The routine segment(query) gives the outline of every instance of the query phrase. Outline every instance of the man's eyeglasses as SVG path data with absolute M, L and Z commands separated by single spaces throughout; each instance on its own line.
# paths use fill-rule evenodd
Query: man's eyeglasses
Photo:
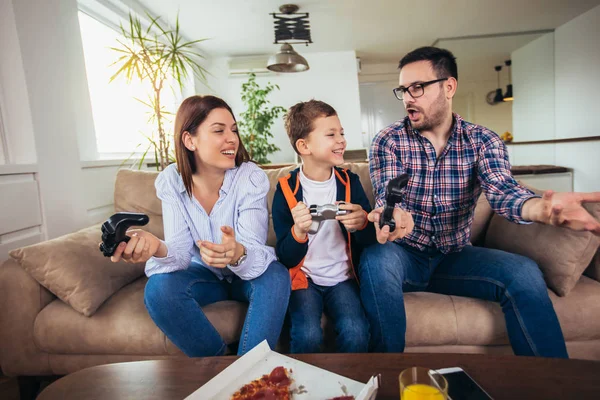
M 423 96 L 425 87 L 434 83 L 441 82 L 450 78 L 442 78 L 434 80 L 420 83 L 413 84 L 408 87 L 403 87 L 401 86 L 397 88 L 393 89 L 394 95 L 398 100 L 403 101 L 403 95 L 407 92 L 415 99 L 419 97 Z

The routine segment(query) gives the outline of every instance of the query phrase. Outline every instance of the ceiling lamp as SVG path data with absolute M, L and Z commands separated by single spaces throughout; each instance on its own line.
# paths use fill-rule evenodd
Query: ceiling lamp
M 510 70 L 511 64 L 511 60 L 506 60 L 505 63 L 508 69 L 508 76 L 509 82 L 507 86 L 507 90 L 503 97 L 503 101 L 506 102 L 513 101 L 513 89 L 511 81 L 511 74 Z
M 279 9 L 281 13 L 272 13 L 275 21 L 275 39 L 274 44 L 282 44 L 280 51 L 269 58 L 267 67 L 270 71 L 287 73 L 296 72 L 302 72 L 309 69 L 309 65 L 305 58 L 298 54 L 293 48 L 291 44 L 303 44 L 307 45 L 312 42 L 310 34 L 310 29 L 308 19 L 309 13 L 297 13 L 299 6 L 292 4 L 281 5 Z
M 496 89 L 496 93 L 494 99 L 493 98 L 494 103 L 499 103 L 504 101 L 504 97 L 500 85 L 500 72 L 503 66 L 499 65 L 494 67 L 496 72 L 497 72 L 498 88 Z

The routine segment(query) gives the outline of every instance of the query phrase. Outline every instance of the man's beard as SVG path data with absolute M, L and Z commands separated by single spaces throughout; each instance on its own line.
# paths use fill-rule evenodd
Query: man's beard
M 430 115 L 426 115 L 422 110 L 421 113 L 423 117 L 421 122 L 411 122 L 413 129 L 424 131 L 429 131 L 433 130 L 437 126 L 441 125 L 444 119 L 446 105 L 445 100 L 444 92 L 442 90 L 435 102 L 431 104 L 430 108 Z

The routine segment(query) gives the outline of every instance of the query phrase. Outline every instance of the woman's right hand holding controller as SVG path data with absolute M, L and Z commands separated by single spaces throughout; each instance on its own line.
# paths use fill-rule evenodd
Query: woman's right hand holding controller
M 152 234 L 146 231 L 139 229 L 133 229 L 126 232 L 130 239 L 128 242 L 120 242 L 111 258 L 111 262 L 118 262 L 122 260 L 128 263 L 142 263 L 147 261 L 154 256 L 162 258 L 167 256 L 167 248 L 163 241 L 162 241 Z

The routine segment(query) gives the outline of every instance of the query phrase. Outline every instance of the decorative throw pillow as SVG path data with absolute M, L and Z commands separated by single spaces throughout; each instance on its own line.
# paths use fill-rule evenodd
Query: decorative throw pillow
M 471 235 L 470 239 L 471 243 L 478 246 L 483 244 L 485 239 L 485 235 L 492 217 L 494 213 L 484 193 L 482 192 L 477 202 L 474 213 L 474 219 L 471 228 Z
M 98 247 L 101 240 L 101 224 L 70 234 L 37 244 L 17 249 L 10 252 L 10 256 L 16 260 L 32 277 L 63 301 L 82 314 L 89 317 L 113 294 L 121 288 L 144 274 L 144 264 L 111 263 L 110 258 L 103 256 Z
M 536 262 L 542 271 L 548 287 L 560 296 L 566 296 L 575 285 L 592 260 L 600 244 L 600 238 L 589 232 L 577 232 L 569 229 L 535 223 L 526 225 L 515 224 L 497 215 L 494 215 L 486 235 L 485 246 L 527 256 Z M 600 219 L 600 203 L 592 203 L 583 205 L 595 218 Z
M 600 282 L 600 247 L 597 252 L 589 266 L 584 273 L 586 275 Z

